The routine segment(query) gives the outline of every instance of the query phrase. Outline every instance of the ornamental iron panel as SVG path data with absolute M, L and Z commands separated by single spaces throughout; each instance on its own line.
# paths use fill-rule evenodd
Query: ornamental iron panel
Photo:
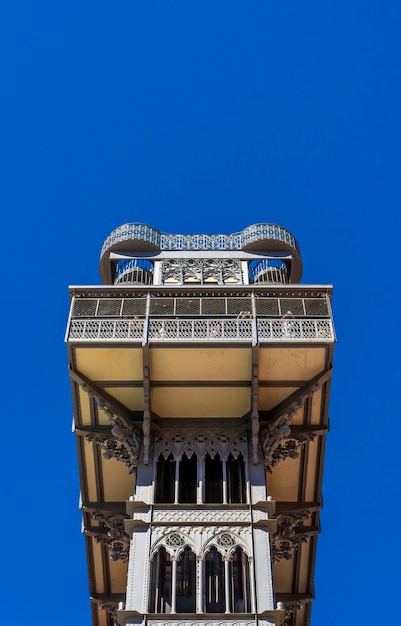
M 305 315 L 311 317 L 330 316 L 329 303 L 327 298 L 304 298 Z
M 144 338 L 144 320 L 93 320 L 72 320 L 70 325 L 69 340 L 101 340 L 103 341 L 108 339 L 113 341 L 130 339 L 140 341 Z
M 146 305 L 147 301 L 146 297 L 144 298 L 127 298 L 123 300 L 122 309 L 122 316 L 133 316 L 135 315 L 140 316 L 144 316 L 146 313 Z
M 252 296 L 220 297 L 210 297 L 206 295 L 201 297 L 194 296 L 180 297 L 160 297 L 150 296 L 149 303 L 150 307 L 149 314 L 156 316 L 236 316 L 242 311 L 252 311 Z M 280 317 L 290 311 L 293 317 L 330 318 L 330 307 L 328 298 L 280 298 L 272 296 L 257 295 L 254 300 L 256 315 L 260 317 Z M 83 317 L 108 317 L 145 316 L 146 312 L 147 296 L 140 298 L 75 298 L 72 307 L 72 318 Z
M 177 319 L 151 319 L 149 322 L 148 341 L 213 341 L 218 340 L 249 341 L 254 339 L 252 319 L 226 319 L 222 318 L 206 319 Z M 267 320 L 257 319 L 257 341 L 262 342 L 305 342 L 334 341 L 334 333 L 331 319 L 311 319 L 291 320 L 275 319 Z M 74 319 L 70 322 L 68 341 L 122 341 L 127 340 L 146 341 L 145 330 L 145 321 L 141 319 L 126 320 Z
M 246 340 L 250 341 L 252 338 L 252 322 L 250 319 L 232 320 L 216 319 L 200 320 L 150 320 L 148 341 L 167 340 L 213 341 L 220 340 Z
M 191 315 L 191 316 L 200 314 L 200 310 L 201 300 L 200 298 L 177 298 L 176 303 L 176 309 L 175 311 L 177 315 Z
M 73 303 L 72 310 L 72 317 L 91 317 L 96 315 L 99 300 L 95 298 L 91 299 L 85 298 L 75 298 Z
M 226 315 L 226 298 L 210 298 L 206 297 L 201 299 L 201 307 L 202 315 Z
M 303 299 L 297 298 L 284 298 L 279 300 L 280 309 L 280 313 L 283 315 L 287 313 L 287 312 L 291 312 L 292 315 L 297 316 L 303 316 L 305 315 L 303 303 Z
M 275 341 L 279 340 L 296 341 L 311 341 L 334 340 L 334 334 L 331 320 L 312 320 L 308 319 L 296 320 L 265 320 L 257 319 L 258 337 L 259 341 Z
M 122 300 L 121 298 L 109 298 L 105 299 L 99 299 L 99 302 L 97 314 L 100 318 L 101 317 L 107 316 L 114 317 L 121 314 Z
M 170 315 L 170 316 L 175 314 L 175 298 L 151 298 L 150 303 L 149 314 L 152 315 Z
M 257 297 L 255 301 L 256 316 L 257 315 L 261 316 L 278 317 L 280 314 L 279 298 L 269 297 Z

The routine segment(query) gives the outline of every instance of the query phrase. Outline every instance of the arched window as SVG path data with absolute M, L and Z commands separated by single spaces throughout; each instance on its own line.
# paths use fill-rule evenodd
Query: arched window
M 205 503 L 223 503 L 223 474 L 222 461 L 217 453 L 213 459 L 208 453 L 205 458 Z
M 187 546 L 177 561 L 176 579 L 175 583 L 176 587 L 176 611 L 180 613 L 194 613 L 196 610 L 196 559 L 195 555 L 189 547 Z
M 184 454 L 181 459 L 179 467 L 179 503 L 196 503 L 197 477 L 197 458 L 194 453 L 189 459 L 185 453 Z
M 246 503 L 246 490 L 245 475 L 244 460 L 242 455 L 239 455 L 236 460 L 230 452 L 227 461 L 227 487 L 228 503 Z
M 149 612 L 154 613 L 171 613 L 172 589 L 172 563 L 169 555 L 162 546 L 151 561 L 150 592 Z
M 160 455 L 157 461 L 156 476 L 155 502 L 160 503 L 174 503 L 174 490 L 175 468 L 175 461 L 171 453 L 166 460 L 163 455 Z
M 207 554 L 205 560 L 205 587 L 206 603 L 205 601 L 206 612 L 215 613 L 225 613 L 225 572 L 221 555 L 214 546 Z
M 249 573 L 249 567 L 248 558 L 241 548 L 237 547 L 230 561 L 231 604 L 233 612 L 244 613 L 242 612 L 251 612 Z

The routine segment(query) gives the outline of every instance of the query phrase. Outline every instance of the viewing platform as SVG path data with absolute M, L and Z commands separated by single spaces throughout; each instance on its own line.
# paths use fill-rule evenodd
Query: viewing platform
M 335 336 L 328 291 L 313 293 L 303 287 L 293 291 L 290 298 L 287 291 L 275 288 L 274 294 L 265 292 L 242 294 L 238 296 L 210 295 L 206 293 L 195 295 L 180 294 L 173 297 L 150 293 L 135 297 L 108 293 L 104 296 L 88 297 L 88 292 L 78 293 L 73 291 L 70 316 L 66 336 L 66 342 L 135 342 L 143 344 L 152 343 L 197 342 L 250 343 L 254 345 L 267 342 L 304 343 L 335 342 Z

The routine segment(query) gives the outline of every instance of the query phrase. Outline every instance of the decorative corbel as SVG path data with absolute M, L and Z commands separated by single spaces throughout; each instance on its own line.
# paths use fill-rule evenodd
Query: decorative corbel
M 129 418 L 122 414 L 127 414 L 127 409 L 122 405 L 102 392 L 88 379 L 84 375 L 70 369 L 70 376 L 95 402 L 98 408 L 102 410 L 108 418 L 111 425 L 111 434 L 88 433 L 85 438 L 89 441 L 93 441 L 103 449 L 103 457 L 107 459 L 114 458 L 125 463 L 128 467 L 131 474 L 138 465 L 140 444 L 140 432 L 129 422 Z
M 102 522 L 107 530 L 107 534 L 101 534 L 95 535 L 95 541 L 106 546 L 109 552 L 110 559 L 114 561 L 121 560 L 124 562 L 128 562 L 129 556 L 129 537 L 124 528 L 124 523 L 125 517 L 111 514 L 104 514 L 97 511 L 92 514 L 92 519 Z
M 289 425 L 292 420 L 293 414 L 277 418 L 278 419 L 266 427 L 262 432 L 262 446 L 264 457 L 264 464 L 267 471 L 271 473 L 276 465 L 282 460 L 288 458 L 297 459 L 302 448 L 307 442 L 315 440 L 316 433 L 312 432 L 291 434 L 291 429 Z M 284 443 L 281 442 L 285 439 Z
M 254 347 L 252 351 L 252 376 L 251 419 L 252 447 L 253 463 L 258 464 L 258 455 L 259 433 L 260 428 L 258 406 L 258 356 L 257 347 Z
M 144 365 L 144 380 L 143 384 L 144 392 L 144 406 L 143 423 L 142 427 L 143 433 L 144 458 L 143 461 L 146 466 L 149 462 L 150 444 L 151 422 L 150 397 L 150 384 L 149 365 Z
M 295 392 L 269 412 L 268 416 L 270 420 L 264 428 L 262 432 L 262 446 L 264 457 L 264 464 L 267 470 L 271 473 L 279 461 L 288 458 L 298 458 L 302 447 L 308 442 L 314 440 L 316 433 L 311 431 L 297 434 L 291 432 L 290 425 L 295 414 L 305 403 L 331 376 L 333 370 L 329 369 L 322 372 L 315 377 L 303 387 Z M 285 443 L 281 443 L 285 439 Z
M 107 414 L 112 424 L 111 433 L 108 435 L 93 433 L 88 433 L 85 438 L 89 441 L 94 441 L 103 451 L 103 457 L 106 459 L 114 458 L 117 460 L 125 463 L 129 469 L 129 473 L 133 473 L 138 464 L 139 459 L 140 439 L 139 431 L 120 417 Z
M 283 559 L 289 560 L 293 558 L 295 550 L 298 549 L 299 545 L 308 541 L 309 538 L 307 534 L 298 532 L 300 526 L 303 521 L 311 518 L 312 513 L 308 509 L 298 513 L 289 513 L 283 514 L 278 517 L 278 522 L 276 531 L 272 534 L 272 556 L 273 562 L 277 562 Z
M 297 601 L 299 602 L 294 602 L 284 603 L 284 611 L 285 611 L 284 615 L 284 619 L 283 626 L 290 626 L 293 622 L 293 617 L 296 611 L 302 609 L 304 605 L 302 604 L 304 603 Z
M 116 603 L 103 603 L 99 604 L 99 609 L 106 611 L 111 617 L 116 624 L 117 616 L 117 612 L 118 604 Z

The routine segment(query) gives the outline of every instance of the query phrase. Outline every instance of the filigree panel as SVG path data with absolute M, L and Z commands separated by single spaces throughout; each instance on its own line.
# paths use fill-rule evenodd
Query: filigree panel
M 311 511 L 305 510 L 298 513 L 292 513 L 284 514 L 278 517 L 278 523 L 276 532 L 272 535 L 272 554 L 273 562 L 277 562 L 283 559 L 288 560 L 292 559 L 295 552 L 301 544 L 307 542 L 309 538 L 308 535 L 299 531 L 301 525 L 304 520 L 310 519 L 311 515 Z
M 213 458 L 219 453 L 221 459 L 226 460 L 231 453 L 236 460 L 241 453 L 245 460 L 247 457 L 247 436 L 245 432 L 211 429 L 199 430 L 182 429 L 178 430 L 168 430 L 155 434 L 155 459 L 161 454 L 167 459 L 171 453 L 177 459 L 181 458 L 184 452 L 189 459 L 195 453 L 199 459 L 204 459 L 207 453 Z
M 101 543 L 107 547 L 110 559 L 114 561 L 121 560 L 124 562 L 128 562 L 129 556 L 129 537 L 124 529 L 124 521 L 125 517 L 111 514 L 104 514 L 96 511 L 92 514 L 92 518 L 102 523 L 103 527 L 107 529 L 107 535 L 101 534 L 95 536 L 95 540 L 97 543 Z
M 186 546 L 190 547 L 199 558 L 203 558 L 206 553 L 214 546 L 218 549 L 223 556 L 229 555 L 237 546 L 242 548 L 249 556 L 252 556 L 252 542 L 251 527 L 231 526 L 188 526 L 184 527 L 170 526 L 153 526 L 151 540 L 151 554 L 154 554 L 162 545 L 173 556 L 178 555 Z M 177 545 L 170 539 L 175 536 L 179 537 Z
M 162 283 L 174 282 L 178 284 L 182 284 L 187 282 L 206 283 L 213 282 L 219 284 L 224 284 L 228 282 L 243 284 L 241 261 L 238 259 L 194 259 L 189 258 L 185 259 L 167 259 L 162 262 Z
M 189 523 L 193 522 L 210 523 L 232 523 L 236 522 L 247 523 L 251 522 L 249 510 L 230 510 L 226 509 L 216 510 L 160 510 L 154 509 L 153 514 L 152 521 L 156 523 Z
M 291 435 L 290 423 L 296 410 L 302 405 L 301 401 L 291 412 L 278 418 L 261 431 L 261 439 L 262 447 L 264 458 L 264 464 L 268 472 L 272 472 L 275 466 L 282 460 L 289 458 L 295 459 L 299 457 L 300 452 L 303 446 L 309 441 L 313 441 L 316 435 L 315 433 L 302 433 L 295 435 Z
M 161 620 L 148 619 L 146 623 L 150 626 L 255 626 L 256 622 L 255 620 L 226 619 L 222 618 L 218 619 L 196 620 L 175 619 L 170 617 L 167 619 L 159 619 Z

